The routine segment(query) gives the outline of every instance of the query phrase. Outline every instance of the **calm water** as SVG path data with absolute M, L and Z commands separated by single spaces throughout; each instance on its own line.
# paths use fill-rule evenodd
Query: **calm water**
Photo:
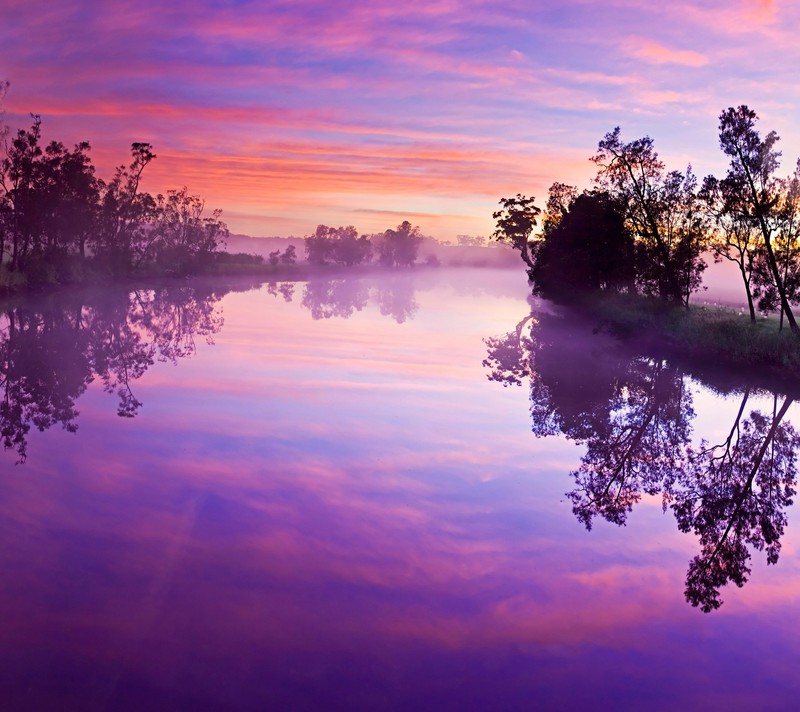
M 798 514 L 788 501 L 793 493 L 800 413 L 790 394 L 717 374 L 685 373 L 658 355 L 628 353 L 587 326 L 561 318 L 546 304 L 528 304 L 526 284 L 517 272 L 444 271 L 263 286 L 204 284 L 164 290 L 59 296 L 6 311 L 0 334 L 0 423 L 6 452 L 0 452 L 0 637 L 0 710 L 355 710 L 359 709 L 626 710 L 794 710 L 800 687 Z

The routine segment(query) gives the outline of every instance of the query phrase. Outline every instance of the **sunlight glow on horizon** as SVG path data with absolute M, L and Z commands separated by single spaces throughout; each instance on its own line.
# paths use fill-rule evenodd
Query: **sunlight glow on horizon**
M 783 171 L 788 173 L 800 150 L 795 119 L 800 100 L 792 69 L 800 58 L 795 31 L 800 25 L 800 8 L 786 0 L 718 0 L 660 5 L 585 0 L 497 3 L 485 0 L 396 3 L 302 0 L 298 2 L 163 4 L 122 0 L 110 4 L 70 0 L 54 5 L 10 0 L 0 32 L 0 78 L 11 81 L 4 119 L 14 129 L 27 126 L 30 112 L 41 114 L 45 140 L 90 141 L 99 175 L 109 179 L 115 166 L 127 161 L 131 141 L 150 141 L 159 158 L 146 170 L 143 188 L 155 193 L 184 186 L 205 198 L 208 208 L 220 208 L 232 231 L 256 235 L 308 235 L 318 223 L 356 226 L 362 233 L 383 230 L 409 216 L 427 234 L 447 240 L 460 233 L 489 235 L 493 228 L 491 213 L 501 196 L 522 192 L 544 204 L 548 186 L 555 180 L 587 187 L 594 171 L 589 159 L 602 135 L 619 125 L 626 140 L 649 134 L 669 168 L 683 169 L 689 161 L 698 175 L 723 171 L 726 162 L 717 145 L 717 116 L 724 107 L 745 103 L 759 111 L 761 131 L 776 130 L 782 137 Z

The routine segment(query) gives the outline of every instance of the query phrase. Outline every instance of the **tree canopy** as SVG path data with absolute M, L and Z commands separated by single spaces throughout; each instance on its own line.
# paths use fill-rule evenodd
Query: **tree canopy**
M 32 284 L 62 283 L 82 280 L 89 270 L 119 276 L 145 271 L 160 273 L 184 273 L 203 263 L 226 240 L 227 230 L 218 209 L 204 216 L 204 201 L 184 188 L 153 196 L 141 190 L 141 181 L 146 168 L 156 157 L 150 144 L 139 142 L 131 144 L 131 162 L 117 168 L 111 180 L 105 181 L 97 176 L 91 158 L 89 142 L 80 142 L 71 149 L 56 141 L 43 145 L 41 117 L 33 114 L 31 128 L 19 130 L 6 145 L 0 164 L 0 268 Z
M 520 253 L 536 290 L 543 294 L 566 296 L 599 290 L 626 291 L 656 297 L 670 304 L 687 306 L 692 295 L 700 288 L 708 257 L 733 261 L 739 269 L 752 321 L 756 319 L 756 306 L 763 311 L 780 311 L 782 326 L 784 317 L 793 333 L 800 333 L 792 308 L 800 300 L 800 159 L 790 175 L 780 178 L 779 136 L 772 130 L 763 137 L 756 127 L 758 115 L 745 105 L 723 110 L 719 118 L 719 145 L 730 161 L 725 177 L 706 176 L 700 185 L 690 165 L 684 171 L 667 169 L 649 136 L 625 142 L 619 126 L 604 135 L 591 159 L 597 168 L 593 189 L 580 192 L 574 187 L 557 181 L 551 186 L 539 234 L 534 233 L 541 212 L 532 198 L 521 194 L 500 200 L 502 209 L 493 213 L 496 224 L 494 238 L 512 245 Z

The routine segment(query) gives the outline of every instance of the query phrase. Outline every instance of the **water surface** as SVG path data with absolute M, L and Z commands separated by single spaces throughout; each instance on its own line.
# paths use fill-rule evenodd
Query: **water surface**
M 800 578 L 796 512 L 791 504 L 798 411 L 787 389 L 683 370 L 665 358 L 627 351 L 542 303 L 529 304 L 525 281 L 514 271 L 435 271 L 269 285 L 191 283 L 178 288 L 68 295 L 18 305 L 3 320 L 0 484 L 1 708 L 10 710 L 493 709 L 791 709 L 798 695 L 796 609 Z M 707 576 L 687 595 L 693 561 Z

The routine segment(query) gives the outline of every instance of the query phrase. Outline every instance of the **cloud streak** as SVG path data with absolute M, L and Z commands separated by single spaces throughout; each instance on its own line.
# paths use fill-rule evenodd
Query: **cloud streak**
M 800 11 L 790 3 L 761 1 L 645 6 L 628 0 L 555 2 L 498 4 L 484 0 L 430 3 L 277 1 L 254 4 L 159 4 L 154 1 L 26 3 L 7 2 L 0 40 L 5 77 L 13 83 L 6 101 L 8 123 L 23 126 L 30 111 L 43 114 L 45 134 L 68 142 L 90 140 L 100 172 L 109 175 L 135 139 L 153 142 L 159 157 L 146 179 L 149 190 L 161 191 L 184 184 L 205 196 L 208 205 L 227 209 L 234 232 L 310 232 L 316 223 L 356 223 L 361 210 L 407 211 L 446 240 L 458 232 L 487 233 L 491 229 L 490 204 L 511 191 L 543 196 L 554 179 L 586 184 L 591 174 L 585 161 L 604 132 L 619 124 L 628 135 L 651 134 L 665 158 L 693 156 L 698 173 L 724 165 L 714 138 L 717 113 L 726 106 L 745 102 L 764 112 L 784 137 L 784 154 L 793 157 L 800 147 L 791 124 L 800 100 L 790 69 L 800 56 L 791 28 L 800 20 Z M 447 203 L 432 211 L 430 196 L 446 196 Z M 472 225 L 446 217 L 472 215 Z M 320 206 L 298 216 L 296 207 Z M 423 217 L 442 209 L 439 220 Z

